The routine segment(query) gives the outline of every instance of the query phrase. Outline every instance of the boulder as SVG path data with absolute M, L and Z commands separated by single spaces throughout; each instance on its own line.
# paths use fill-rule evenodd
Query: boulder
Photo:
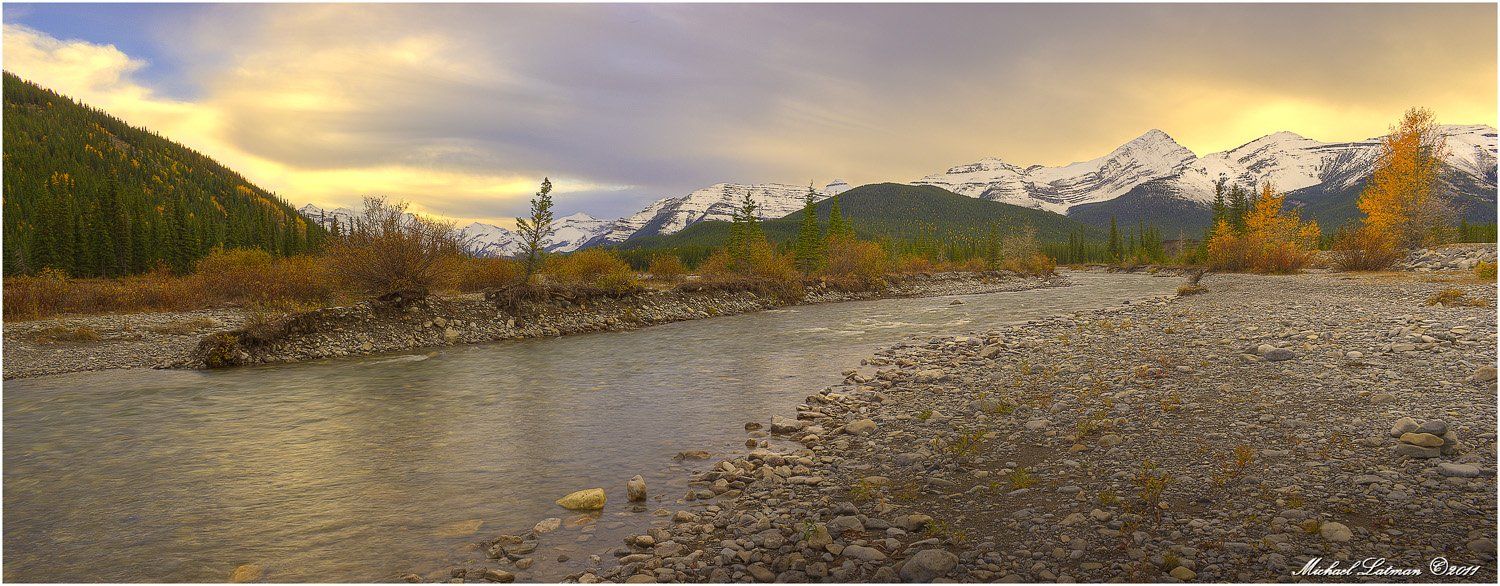
M 1446 477 L 1452 477 L 1469 478 L 1481 476 L 1481 470 L 1476 466 L 1472 464 L 1461 464 L 1445 462 L 1439 464 L 1437 469 L 1439 474 Z
M 944 576 L 955 568 L 959 561 L 957 556 L 945 550 L 939 549 L 928 549 L 916 553 L 903 563 L 898 573 L 902 581 L 927 583 Z
M 1290 360 L 1295 358 L 1295 353 L 1288 349 L 1282 348 L 1275 348 L 1262 354 L 1262 356 L 1265 360 L 1270 362 Z
M 1441 437 L 1428 433 L 1414 432 L 1412 433 L 1406 433 L 1400 436 L 1399 441 L 1403 443 L 1430 448 L 1435 448 L 1440 447 L 1445 443 Z
M 626 484 L 628 500 L 632 502 L 638 502 L 645 501 L 647 497 L 647 489 L 645 481 L 641 475 L 634 475 Z
M 809 423 L 805 421 L 785 418 L 780 416 L 773 416 L 771 421 L 770 430 L 774 433 L 793 433 L 802 430 Z
M 604 508 L 606 501 L 606 495 L 603 488 L 592 488 L 573 492 L 555 501 L 558 505 L 571 510 L 600 510 Z
M 1390 436 L 1398 438 L 1404 434 L 1414 432 L 1419 428 L 1419 423 L 1414 419 L 1410 417 L 1402 417 L 1395 422 L 1390 432 Z
M 843 549 L 842 554 L 848 557 L 864 561 L 880 561 L 886 559 L 885 554 L 876 549 L 870 547 L 855 545 L 850 545 Z
M 1322 524 L 1319 528 L 1320 535 L 1326 540 L 1333 542 L 1345 542 L 1353 538 L 1352 532 L 1346 525 L 1336 522 L 1329 522 Z
M 561 519 L 555 517 L 545 519 L 535 524 L 532 531 L 537 534 L 545 534 L 557 530 L 561 525 Z
M 875 432 L 877 425 L 873 420 L 866 418 L 854 421 L 847 424 L 843 427 L 845 433 L 860 435 L 865 435 Z

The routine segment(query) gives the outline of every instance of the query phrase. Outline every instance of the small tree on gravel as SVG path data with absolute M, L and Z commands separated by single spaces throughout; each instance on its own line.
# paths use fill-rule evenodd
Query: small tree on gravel
M 518 233 L 522 241 L 522 250 L 525 256 L 523 282 L 529 283 L 541 268 L 546 252 L 545 248 L 554 230 L 550 179 L 544 178 L 539 190 L 531 201 L 531 218 L 517 218 Z

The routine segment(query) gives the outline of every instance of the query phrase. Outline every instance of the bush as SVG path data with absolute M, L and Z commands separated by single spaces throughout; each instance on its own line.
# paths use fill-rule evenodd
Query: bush
M 622 292 L 636 288 L 639 284 L 635 273 L 625 261 L 613 251 L 595 248 L 591 248 L 561 256 L 551 257 L 542 272 L 560 284 L 593 286 L 609 291 Z
M 802 276 L 796 268 L 791 255 L 778 254 L 763 238 L 746 244 L 747 249 L 743 260 L 737 259 L 725 249 L 714 252 L 698 266 L 702 279 L 700 284 L 685 283 L 682 290 L 750 290 L 774 297 L 783 302 L 790 303 L 801 299 L 803 295 Z
M 480 258 L 463 256 L 453 260 L 455 277 L 454 287 L 460 291 L 469 292 L 510 285 L 520 281 L 524 273 L 524 268 L 520 262 L 506 258 Z
M 329 248 L 330 257 L 338 275 L 355 287 L 368 293 L 383 294 L 401 291 L 426 292 L 452 279 L 453 264 L 451 258 L 460 253 L 460 241 L 454 224 L 407 214 L 405 203 L 391 203 L 382 198 L 366 197 L 362 216 L 357 219 L 347 235 Z
M 1396 244 L 1396 240 L 1369 226 L 1356 227 L 1346 226 L 1338 232 L 1332 245 L 1334 262 L 1340 269 L 1348 271 L 1371 271 L 1382 270 L 1392 267 L 1402 256 L 1402 252 Z
M 1055 274 L 1056 265 L 1055 260 L 1050 257 L 1040 253 L 1034 253 L 1020 258 L 1015 258 L 1008 255 L 1001 263 L 1001 268 L 1025 275 L 1040 276 Z
M 1320 233 L 1316 222 L 1302 222 L 1295 211 L 1283 213 L 1282 206 L 1285 197 L 1266 184 L 1245 217 L 1244 227 L 1237 229 L 1222 219 L 1216 226 L 1208 244 L 1209 261 L 1212 268 L 1231 271 L 1248 270 L 1263 273 L 1288 273 L 1298 271 L 1314 258 Z
M 1460 306 L 1481 307 L 1487 304 L 1481 299 L 1469 298 L 1463 290 L 1450 288 L 1441 291 L 1433 295 L 1424 303 L 1429 306 L 1441 305 L 1442 306 Z
M 1481 261 L 1474 266 L 1474 272 L 1477 278 L 1494 282 L 1497 278 L 1497 263 Z
M 673 283 L 681 281 L 688 272 L 686 267 L 678 256 L 674 254 L 661 253 L 652 257 L 647 268 L 651 279 Z
M 887 272 L 889 263 L 886 251 L 877 243 L 847 238 L 833 238 L 826 245 L 826 263 L 818 274 L 831 285 L 849 291 L 859 291 L 875 289 L 884 285 L 883 277 Z
M 936 270 L 936 266 L 931 260 L 924 256 L 912 254 L 907 254 L 899 256 L 895 263 L 894 272 L 901 273 L 929 273 Z

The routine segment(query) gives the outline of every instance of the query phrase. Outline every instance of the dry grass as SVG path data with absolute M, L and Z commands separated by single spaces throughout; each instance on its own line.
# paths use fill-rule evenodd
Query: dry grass
M 450 261 L 454 264 L 455 281 L 453 285 L 458 291 L 469 292 L 477 291 L 514 284 L 520 281 L 524 274 L 524 267 L 520 262 L 505 258 L 486 258 L 458 257 Z
M 85 326 L 72 327 L 66 326 L 53 326 L 33 332 L 30 337 L 32 341 L 38 344 L 81 343 L 96 342 L 102 340 L 102 336 L 95 329 Z
M 1202 294 L 1207 292 L 1206 288 L 1197 284 L 1184 284 L 1178 288 L 1176 294 L 1180 297 Z
M 221 327 L 220 321 L 207 317 L 190 318 L 148 328 L 154 333 L 170 335 L 183 335 L 195 333 L 204 330 Z
M 1476 278 L 1486 281 L 1493 282 L 1497 280 L 1497 263 L 1481 261 L 1475 265 L 1473 272 Z
M 639 279 L 629 264 L 613 251 L 595 248 L 591 248 L 561 256 L 554 256 L 549 258 L 543 272 L 551 282 L 563 285 L 578 285 L 597 288 L 610 292 L 623 293 L 640 289 Z
M 1483 299 L 1469 298 L 1465 292 L 1459 289 L 1449 288 L 1438 292 L 1430 297 L 1424 304 L 1428 306 L 1457 306 L 1480 307 L 1488 305 Z

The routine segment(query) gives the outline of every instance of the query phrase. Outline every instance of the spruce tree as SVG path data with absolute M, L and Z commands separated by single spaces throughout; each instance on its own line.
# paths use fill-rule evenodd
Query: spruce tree
M 522 241 L 522 251 L 525 255 L 523 283 L 529 283 L 541 267 L 546 253 L 545 247 L 554 230 L 550 178 L 544 178 L 539 190 L 531 201 L 531 214 L 529 218 L 517 218 L 518 233 Z
M 841 210 L 838 195 L 830 198 L 828 238 L 832 239 L 837 238 L 852 238 L 854 235 L 853 226 L 843 216 Z
M 1108 246 L 1107 251 L 1111 259 L 1117 261 L 1121 259 L 1123 254 L 1123 245 L 1115 217 L 1111 216 Z
M 818 221 L 817 211 L 814 204 L 816 192 L 810 185 L 805 197 L 803 215 L 797 240 L 795 246 L 796 263 L 800 271 L 807 274 L 814 272 L 822 264 L 823 250 L 823 239 Z

